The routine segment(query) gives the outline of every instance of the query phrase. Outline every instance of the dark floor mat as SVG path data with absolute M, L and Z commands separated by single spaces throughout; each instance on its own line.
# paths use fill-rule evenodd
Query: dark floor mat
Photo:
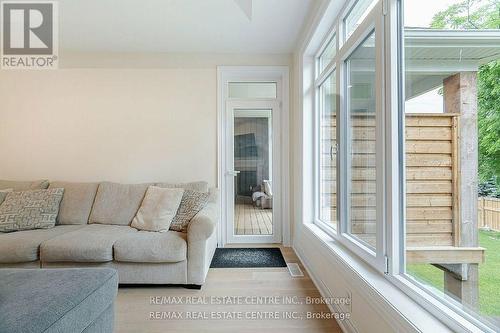
M 279 248 L 217 248 L 210 267 L 213 268 L 249 268 L 272 267 L 288 267 Z

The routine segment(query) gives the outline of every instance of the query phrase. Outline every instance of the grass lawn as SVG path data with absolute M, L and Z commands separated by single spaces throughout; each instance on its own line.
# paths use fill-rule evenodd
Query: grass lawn
M 479 265 L 479 291 L 480 311 L 483 315 L 490 316 L 500 316 L 500 232 L 486 231 L 479 231 L 479 240 L 480 246 L 486 248 L 486 258 L 484 263 Z M 438 289 L 443 291 L 443 271 L 429 264 L 412 264 L 407 266 L 407 270 L 409 274 L 432 285 Z

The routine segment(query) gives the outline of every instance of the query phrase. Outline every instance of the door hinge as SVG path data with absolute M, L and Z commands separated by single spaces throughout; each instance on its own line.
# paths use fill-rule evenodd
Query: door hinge
M 384 256 L 384 263 L 385 265 L 384 270 L 384 274 L 387 274 L 385 275 L 389 274 L 389 258 L 386 256 Z

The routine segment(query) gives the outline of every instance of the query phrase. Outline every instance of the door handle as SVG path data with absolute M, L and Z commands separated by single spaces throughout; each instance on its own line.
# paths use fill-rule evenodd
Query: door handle
M 330 158 L 332 162 L 334 159 L 334 154 L 335 156 L 338 152 L 338 144 L 337 144 L 330 146 Z
M 228 176 L 237 176 L 240 172 L 241 171 L 229 170 L 231 171 L 227 171 L 226 174 Z

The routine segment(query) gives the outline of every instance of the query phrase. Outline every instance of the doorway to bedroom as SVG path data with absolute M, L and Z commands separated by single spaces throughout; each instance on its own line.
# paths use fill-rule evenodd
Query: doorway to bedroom
M 281 243 L 283 234 L 283 202 L 283 170 L 282 166 L 283 150 L 282 124 L 283 120 L 283 77 L 268 70 L 256 70 L 224 67 L 219 69 L 219 109 L 220 121 L 219 134 L 220 144 L 219 175 L 222 207 L 219 246 L 237 243 Z

